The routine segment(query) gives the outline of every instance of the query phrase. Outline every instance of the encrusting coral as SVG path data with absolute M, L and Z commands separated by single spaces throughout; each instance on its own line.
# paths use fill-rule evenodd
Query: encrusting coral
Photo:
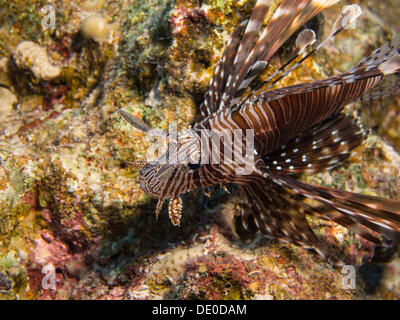
M 16 48 L 13 56 L 16 64 L 22 70 L 30 70 L 37 79 L 47 81 L 52 80 L 58 77 L 61 73 L 61 69 L 59 66 L 55 66 L 48 56 L 46 49 L 31 41 L 24 41 L 19 44 Z

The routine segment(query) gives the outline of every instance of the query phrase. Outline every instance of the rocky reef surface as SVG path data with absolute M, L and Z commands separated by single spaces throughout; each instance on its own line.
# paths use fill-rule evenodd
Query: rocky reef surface
M 155 203 L 140 190 L 136 161 L 144 160 L 150 141 L 121 118 L 116 111 L 122 107 L 156 127 L 166 129 L 171 121 L 177 121 L 179 129 L 187 128 L 199 118 L 199 106 L 214 68 L 234 27 L 251 14 L 255 0 L 175 0 L 116 1 L 88 0 L 59 1 L 30 0 L 0 1 L 0 243 L 0 299 L 335 299 L 400 298 L 400 252 L 378 249 L 336 224 L 309 218 L 319 238 L 339 248 L 356 270 L 356 285 L 350 289 L 346 284 L 346 272 L 321 260 L 311 252 L 293 245 L 285 245 L 260 237 L 246 244 L 239 240 L 232 222 L 238 211 L 238 197 L 215 188 L 211 199 L 203 195 L 185 194 L 181 228 L 173 227 L 164 210 L 157 221 L 154 214 Z M 349 111 L 358 111 L 365 125 L 373 129 L 369 137 L 356 151 L 350 160 L 331 171 L 301 178 L 307 181 L 361 193 L 400 199 L 400 98 L 386 99 L 349 106 Z M 375 48 L 388 41 L 399 27 L 397 20 L 400 12 L 396 1 L 358 0 L 365 12 L 354 30 L 348 31 L 279 84 L 286 85 L 319 79 L 347 69 Z M 313 20 L 312 25 L 320 37 L 326 36 L 341 7 L 335 5 Z M 289 41 L 273 60 L 266 76 L 284 60 L 292 45 Z M 271 0 L 271 15 L 278 2 Z

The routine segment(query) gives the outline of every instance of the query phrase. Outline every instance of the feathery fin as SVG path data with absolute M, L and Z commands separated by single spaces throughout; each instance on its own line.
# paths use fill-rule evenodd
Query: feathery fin
M 343 7 L 341 14 L 334 23 L 331 34 L 333 35 L 337 35 L 340 31 L 349 27 L 360 17 L 362 13 L 362 9 L 359 5 L 355 4 L 351 4 L 353 5 L 348 5 Z
M 359 98 L 358 101 L 369 101 L 377 99 L 386 98 L 386 97 L 394 95 L 400 92 L 400 75 L 398 74 L 391 74 L 387 76 L 386 76 L 372 89 L 368 91 Z
M 314 31 L 310 29 L 303 29 L 305 30 L 301 31 L 297 37 L 295 45 L 296 45 L 296 49 L 298 50 L 299 54 L 301 54 L 309 47 L 314 44 L 317 40 L 316 35 Z
M 353 149 L 360 145 L 367 133 L 365 131 L 360 121 L 356 122 L 342 114 L 337 114 L 332 117 L 310 129 L 288 143 L 282 148 L 264 158 L 268 170 L 272 172 L 290 174 L 295 174 L 303 172 L 319 172 L 325 169 L 329 169 L 335 166 L 349 157 Z
M 384 62 L 379 65 L 379 69 L 383 74 L 387 75 L 395 73 L 399 71 L 400 71 L 400 55 L 397 55 L 391 58 L 391 59 Z
M 302 25 L 311 19 L 325 8 L 330 6 L 338 1 L 323 1 L 289 0 L 284 0 L 277 10 L 269 23 L 262 32 L 254 47 L 249 54 L 240 70 L 231 77 L 232 80 L 227 86 L 225 105 L 229 106 L 241 97 L 240 88 L 242 86 L 242 81 L 245 80 L 252 66 L 258 61 L 263 61 L 268 62 L 277 51 L 292 34 Z
M 397 34 L 393 39 L 385 44 L 381 47 L 373 51 L 371 55 L 359 61 L 359 63 L 352 69 L 358 69 L 362 67 L 369 69 L 376 68 L 380 65 L 396 56 L 400 55 L 400 34 Z
M 296 50 L 290 59 L 276 71 L 255 90 L 246 97 L 241 104 L 241 105 L 248 101 L 251 96 L 253 96 L 262 91 L 267 91 L 273 87 L 278 82 L 290 74 L 302 64 L 306 60 L 329 43 L 342 31 L 349 27 L 362 13 L 362 9 L 357 5 L 351 5 L 343 7 L 341 14 L 337 19 L 328 38 L 318 44 L 309 52 L 296 62 L 287 70 L 285 69 L 300 57 L 302 56 L 304 52 L 316 42 L 316 37 L 315 32 L 309 29 L 302 30 L 296 40 Z
M 160 198 L 157 203 L 156 210 L 156 219 L 158 220 L 159 215 L 162 209 L 163 205 L 165 201 L 163 198 Z
M 300 192 L 304 196 L 317 201 L 337 211 L 346 216 L 350 217 L 362 225 L 381 234 L 394 243 L 399 243 L 400 239 L 400 201 L 386 199 L 353 193 L 345 191 L 333 189 L 327 187 L 310 185 L 293 179 L 287 176 L 279 176 L 272 174 L 266 174 L 265 177 L 272 178 L 274 182 L 281 186 L 288 188 L 296 192 Z
M 262 29 L 263 22 L 267 16 L 270 2 L 269 0 L 258 0 L 252 15 L 249 21 L 240 25 L 233 34 L 210 82 L 209 89 L 205 95 L 205 99 L 201 109 L 202 115 L 205 117 L 220 109 L 231 106 L 239 102 L 244 91 L 250 84 L 265 68 L 272 57 L 282 45 L 298 28 L 318 14 L 324 9 L 338 2 L 338 0 L 328 0 L 324 1 L 316 0 L 283 0 L 268 24 Z M 243 37 L 241 36 L 244 29 Z
M 168 210 L 170 219 L 173 225 L 179 227 L 180 225 L 182 213 L 182 201 L 180 197 L 176 197 L 178 198 L 170 199 L 169 202 L 169 206 Z
M 303 205 L 302 201 L 302 197 L 289 192 L 289 190 L 279 186 L 267 180 L 248 183 L 241 186 L 242 198 L 247 202 L 246 213 L 242 212 L 239 226 L 242 226 L 242 234 L 249 238 L 259 231 L 266 236 L 277 240 L 284 243 L 293 243 L 308 248 L 312 248 L 325 259 L 330 259 L 335 262 L 337 260 L 317 238 L 307 222 L 305 215 L 309 211 L 309 207 Z

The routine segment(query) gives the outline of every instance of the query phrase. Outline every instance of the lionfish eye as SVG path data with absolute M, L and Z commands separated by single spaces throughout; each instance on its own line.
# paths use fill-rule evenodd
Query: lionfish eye
M 201 164 L 197 163 L 198 164 L 193 164 L 189 163 L 188 166 L 190 169 L 190 170 L 194 171 L 199 169 L 201 168 Z

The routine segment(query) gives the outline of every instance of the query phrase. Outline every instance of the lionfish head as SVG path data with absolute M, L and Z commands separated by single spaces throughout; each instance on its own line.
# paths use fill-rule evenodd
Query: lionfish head
M 150 196 L 154 198 L 161 198 L 168 199 L 177 197 L 180 194 L 188 191 L 187 182 L 188 175 L 200 168 L 200 138 L 196 131 L 189 129 L 173 133 L 167 135 L 167 150 L 163 155 L 144 167 L 140 172 L 140 184 L 144 191 Z
M 176 188 L 173 186 L 176 174 L 179 174 L 180 171 L 185 172 L 181 165 L 177 164 L 169 164 L 151 163 L 142 168 L 139 175 L 139 181 L 141 187 L 147 195 L 153 198 L 158 199 L 169 199 L 178 196 L 175 191 Z
M 201 168 L 200 161 L 200 150 L 199 135 L 193 130 L 189 129 L 168 135 L 168 145 L 167 152 L 156 160 L 146 165 L 141 169 L 139 177 L 140 185 L 143 191 L 151 197 L 159 200 L 158 203 L 156 213 L 158 215 L 165 200 L 169 200 L 169 215 L 174 225 L 179 225 L 180 221 L 182 202 L 179 195 L 190 191 L 191 187 L 190 183 L 192 175 Z
M 151 136 L 165 137 L 168 144 L 166 152 L 155 160 L 147 164 L 141 169 L 139 177 L 140 185 L 147 195 L 153 198 L 165 200 L 178 197 L 182 193 L 189 191 L 187 185 L 187 175 L 195 171 L 200 168 L 200 141 L 199 134 L 194 130 L 188 129 L 176 132 L 167 133 L 158 129 L 151 129 L 144 121 L 137 117 L 129 114 L 122 110 L 118 112 L 133 126 L 143 132 Z M 158 145 L 157 149 L 162 148 Z

